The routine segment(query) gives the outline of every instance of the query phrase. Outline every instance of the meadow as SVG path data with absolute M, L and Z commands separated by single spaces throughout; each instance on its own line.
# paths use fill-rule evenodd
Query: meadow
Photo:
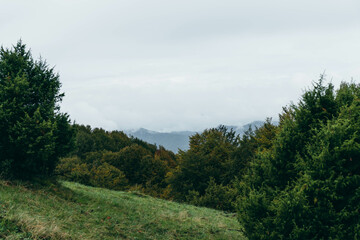
M 67 182 L 54 183 L 45 185 L 16 182 L 0 181 L 0 239 L 245 239 L 234 214 L 228 214 L 224 212 L 206 208 L 193 206 L 154 198 L 137 192 L 123 192 L 85 186 L 77 183 Z

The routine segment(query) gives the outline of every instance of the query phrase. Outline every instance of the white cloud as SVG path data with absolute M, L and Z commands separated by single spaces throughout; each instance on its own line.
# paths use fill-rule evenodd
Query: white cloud
M 334 1 L 294 1 L 276 0 L 272 1 L 202 0 L 167 1 L 163 0 L 147 1 L 143 0 L 65 1 L 24 1 L 2 1 L 2 13 L 0 17 L 0 29 L 3 45 L 9 47 L 21 37 L 31 47 L 35 58 L 40 54 L 60 72 L 63 89 L 66 94 L 62 107 L 78 122 L 111 129 L 146 127 L 155 130 L 200 130 L 206 127 L 212 127 L 222 123 L 238 125 L 268 117 L 276 118 L 282 107 L 292 101 L 297 102 L 303 91 L 325 70 L 329 78 L 338 85 L 341 80 L 360 79 L 360 60 L 357 55 L 360 50 L 360 17 L 358 13 L 360 2 L 354 0 Z

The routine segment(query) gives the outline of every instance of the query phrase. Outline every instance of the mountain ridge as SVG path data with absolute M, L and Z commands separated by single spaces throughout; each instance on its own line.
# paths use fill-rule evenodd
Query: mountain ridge
M 182 131 L 160 132 L 150 130 L 143 128 L 127 130 L 123 130 L 128 135 L 137 138 L 152 144 L 156 144 L 158 146 L 162 146 L 169 150 L 174 151 L 172 152 L 176 153 L 180 150 L 178 149 L 185 151 L 189 149 L 189 137 L 199 132 L 196 131 Z M 223 125 L 230 129 L 233 129 L 236 133 L 241 135 L 251 127 L 254 130 L 259 127 L 263 125 L 265 121 L 254 121 L 247 124 L 241 126 Z

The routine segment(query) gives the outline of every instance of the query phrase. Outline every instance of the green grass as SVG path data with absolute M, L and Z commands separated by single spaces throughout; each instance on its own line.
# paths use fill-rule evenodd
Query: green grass
M 172 202 L 154 198 L 141 194 L 122 192 L 90 187 L 75 183 L 67 182 L 46 187 L 20 183 L 13 183 L 0 181 L 0 239 L 235 239 L 239 240 L 244 239 L 239 225 L 234 215 L 210 209 Z

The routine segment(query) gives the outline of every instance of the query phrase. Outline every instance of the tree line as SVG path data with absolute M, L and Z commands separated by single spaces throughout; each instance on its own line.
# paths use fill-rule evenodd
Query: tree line
M 131 138 L 121 131 L 106 131 L 100 128 L 93 129 L 89 126 L 79 125 L 74 125 L 77 131 L 74 150 L 67 158 L 62 158 L 57 166 L 55 173 L 63 179 L 80 182 L 84 184 L 118 190 L 135 190 L 150 194 L 154 196 L 166 198 L 166 189 L 167 185 L 165 181 L 166 174 L 177 166 L 176 157 L 174 153 L 160 146 L 153 145 L 136 138 Z
M 270 118 L 259 128 L 249 130 L 241 135 L 223 126 L 206 130 L 189 138 L 189 150 L 176 154 L 162 147 L 147 143 L 139 139 L 130 137 L 120 131 L 109 131 L 71 123 L 68 115 L 60 112 L 59 104 L 64 95 L 60 91 L 59 76 L 42 60 L 35 61 L 21 41 L 11 49 L 0 48 L 0 172 L 1 178 L 30 180 L 53 177 L 111 189 L 136 191 L 158 197 L 236 213 L 245 235 L 250 239 L 356 239 L 360 237 L 360 84 L 343 82 L 336 91 L 331 83 L 326 83 L 323 76 L 304 92 L 298 103 L 284 107 L 279 115 L 280 123 L 274 126 Z

